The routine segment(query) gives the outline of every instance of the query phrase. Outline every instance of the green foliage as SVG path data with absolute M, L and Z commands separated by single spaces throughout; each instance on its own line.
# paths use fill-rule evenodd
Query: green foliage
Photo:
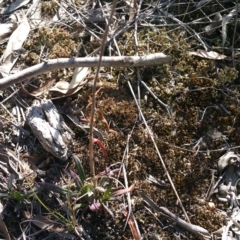
M 60 187 L 56 185 L 46 182 L 39 184 L 44 188 L 48 190 L 61 195 L 61 199 L 66 202 L 66 206 L 71 216 L 71 219 L 76 219 L 76 212 L 83 209 L 87 207 L 92 211 L 98 211 L 101 209 L 102 203 L 105 203 L 110 200 L 112 196 L 121 195 L 129 190 L 123 190 L 123 192 L 118 190 L 114 190 L 113 185 L 113 179 L 108 175 L 112 175 L 113 173 L 109 168 L 92 178 L 87 179 L 85 173 L 83 166 L 79 158 L 75 155 L 73 155 L 74 160 L 75 164 L 75 168 L 77 172 L 77 174 L 73 171 L 68 172 L 66 171 L 64 172 L 72 178 L 70 181 L 72 186 Z
M 85 181 L 86 179 L 86 176 L 81 162 L 79 158 L 75 155 L 73 155 L 73 156 L 75 163 L 78 175 L 81 180 L 81 182 L 82 186 Z
M 21 189 L 19 190 L 12 186 L 10 186 L 12 184 L 10 184 L 8 190 L 8 191 L 4 193 L 0 193 L 0 198 L 5 199 L 10 199 L 15 201 L 14 208 L 14 212 L 18 212 L 21 208 L 22 207 L 30 204 L 31 200 L 30 199 L 38 192 L 39 188 L 35 188 L 35 187 L 32 189 L 27 191 L 23 189 L 23 185 Z

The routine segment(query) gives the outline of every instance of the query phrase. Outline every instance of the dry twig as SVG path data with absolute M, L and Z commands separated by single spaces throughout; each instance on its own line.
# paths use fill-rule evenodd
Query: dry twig
M 204 228 L 201 227 L 187 222 L 177 216 L 164 207 L 160 207 L 155 204 L 149 197 L 142 192 L 139 192 L 139 194 L 143 199 L 146 203 L 147 203 L 156 211 L 164 214 L 175 221 L 179 226 L 185 229 L 195 235 L 202 237 L 204 236 L 205 238 L 210 239 L 210 235 L 208 231 Z
M 7 77 L 1 79 L 0 84 L 0 91 L 14 84 L 35 76 L 57 69 L 65 68 L 86 67 L 96 67 L 100 61 L 100 57 L 87 57 L 85 58 L 62 58 L 49 60 L 45 62 L 38 64 L 23 70 L 17 73 Z M 102 57 L 101 62 L 101 67 L 119 67 L 142 66 L 149 66 L 162 64 L 167 63 L 171 61 L 171 57 L 166 55 L 162 53 L 156 53 L 143 56 L 132 56 L 110 57 L 105 57 L 107 56 Z

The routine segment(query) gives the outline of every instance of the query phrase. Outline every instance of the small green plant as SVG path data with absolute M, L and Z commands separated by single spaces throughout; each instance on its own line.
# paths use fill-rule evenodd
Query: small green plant
M 35 187 L 27 191 L 23 191 L 20 183 L 19 186 L 15 186 L 15 184 L 13 184 L 13 179 L 15 178 L 11 174 L 8 180 L 8 190 L 7 188 L 6 192 L 1 192 L 0 194 L 0 198 L 10 199 L 15 201 L 14 210 L 14 212 L 16 212 L 20 210 L 22 205 L 30 204 L 30 203 L 29 199 L 35 195 L 39 190 L 39 187 Z
M 77 212 L 82 211 L 89 210 L 93 212 L 100 212 L 103 210 L 105 214 L 106 212 L 113 215 L 111 210 L 107 206 L 108 201 L 113 200 L 115 197 L 132 191 L 135 185 L 133 185 L 128 188 L 120 188 L 116 186 L 121 184 L 113 175 L 119 173 L 120 168 L 111 169 L 106 166 L 105 170 L 99 173 L 93 177 L 87 178 L 82 164 L 80 160 L 77 156 L 73 154 L 74 164 L 75 162 L 75 171 L 71 170 L 64 170 L 65 176 L 62 177 L 66 179 L 66 175 L 69 178 L 68 183 L 65 187 L 61 187 L 54 184 L 45 182 L 39 184 L 44 188 L 50 191 L 60 195 L 61 200 L 65 203 L 64 207 L 70 221 L 69 225 L 75 226 L 77 221 Z M 105 157 L 107 157 L 107 152 L 102 142 L 98 139 L 94 139 L 93 142 L 98 144 L 102 150 Z

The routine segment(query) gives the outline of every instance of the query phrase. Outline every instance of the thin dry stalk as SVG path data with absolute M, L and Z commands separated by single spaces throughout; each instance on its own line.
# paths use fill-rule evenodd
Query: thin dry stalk
M 0 103 L 0 107 L 2 107 L 9 115 L 12 119 L 15 119 L 15 118 L 12 113 L 8 111 L 8 110 L 4 104 Z M 17 122 L 16 120 L 14 121 Z
M 15 127 L 22 132 L 27 136 L 30 136 L 30 133 L 26 130 L 17 124 L 13 122 L 2 116 L 0 116 L 1 119 L 3 119 Z
M 132 233 L 133 237 L 134 240 L 139 240 L 141 239 L 141 235 L 139 234 L 139 230 L 137 225 L 135 224 L 137 223 L 136 220 L 132 214 L 131 215 L 128 219 L 129 220 L 127 220 Z M 123 209 L 122 212 L 126 218 L 130 213 L 127 210 Z
M 135 55 L 137 56 L 139 55 L 138 50 L 139 46 L 138 37 L 138 21 L 135 22 L 134 31 L 135 48 Z M 140 74 L 139 67 L 136 68 L 137 72 L 137 74 L 138 80 L 137 85 L 138 99 L 138 103 L 140 107 L 141 101 L 140 102 L 141 97 L 140 86 L 141 78 Z M 142 3 L 142 1 L 140 1 L 139 4 L 137 11 L 136 18 L 137 20 L 139 17 L 140 10 Z M 140 119 L 142 118 L 139 115 Z
M 99 77 L 99 73 L 101 65 L 102 59 L 104 53 L 105 47 L 105 42 L 106 42 L 109 29 L 110 25 L 112 21 L 113 17 L 117 2 L 118 1 L 114 0 L 112 6 L 110 17 L 103 36 L 102 41 L 100 52 L 99 60 L 98 62 L 97 69 L 94 81 L 93 89 L 92 94 L 92 106 L 90 123 L 89 140 L 90 138 L 89 149 L 89 159 L 91 175 L 94 177 L 95 175 L 95 166 L 93 150 L 93 132 L 94 120 L 94 116 L 96 108 L 96 100 L 95 95 L 97 84 L 98 79 Z M 96 185 L 96 181 L 94 181 L 94 185 Z
M 131 201 L 130 192 L 128 192 L 127 195 L 128 208 L 128 212 L 129 212 L 127 216 L 127 222 L 129 218 L 129 217 L 132 212 L 132 208 Z M 125 165 L 126 164 L 122 163 L 122 167 L 121 165 L 123 172 L 124 180 L 125 184 L 125 188 L 128 188 L 128 182 L 127 175 L 125 167 Z M 125 226 L 126 228 L 126 223 Z M 125 228 L 124 229 L 125 231 Z
M 147 123 L 139 105 L 133 90 L 131 84 L 129 80 L 128 81 L 128 85 L 133 97 L 138 109 L 145 126 L 150 137 L 153 143 L 154 147 L 156 151 L 162 166 L 166 174 L 172 188 L 176 196 L 183 211 L 186 219 L 188 223 L 189 222 L 190 224 L 190 220 L 185 209 L 179 196 L 173 182 L 165 164 L 160 152 L 154 139 L 154 137 L 150 130 L 150 129 Z M 125 71 L 125 76 L 128 80 L 128 78 Z
M 171 111 L 170 107 L 159 99 L 151 90 L 142 79 L 140 73 L 138 75 L 138 79 L 139 79 L 141 83 L 148 91 L 157 102 L 165 108 L 169 116 L 171 116 Z
M 149 197 L 142 192 L 138 192 L 139 194 L 148 205 L 156 211 L 163 214 L 168 217 L 172 219 L 181 227 L 194 234 L 195 235 L 202 237 L 204 237 L 204 239 L 210 239 L 210 235 L 208 231 L 204 228 L 197 225 L 195 225 L 185 221 L 171 212 L 166 208 L 164 207 L 160 207 L 153 202 Z
M 236 37 L 237 29 L 237 23 L 239 20 L 240 19 L 236 17 L 235 21 L 234 32 L 234 33 L 232 41 L 232 55 L 233 67 L 235 67 L 235 50 L 234 45 Z M 236 10 L 237 14 L 239 11 L 239 5 L 237 0 Z
M 160 10 L 161 12 L 171 19 L 175 21 L 181 26 L 191 35 L 199 41 L 203 47 L 204 47 L 205 51 L 208 51 L 209 47 L 207 45 L 202 39 L 198 33 L 194 30 L 181 21 L 171 14 Z

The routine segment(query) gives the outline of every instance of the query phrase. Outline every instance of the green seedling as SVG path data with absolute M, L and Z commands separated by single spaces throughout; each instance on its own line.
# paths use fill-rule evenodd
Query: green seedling
M 114 187 L 114 184 L 117 180 L 113 177 L 115 173 L 119 172 L 119 168 L 113 169 L 113 170 L 107 167 L 105 170 L 99 173 L 93 177 L 87 178 L 81 160 L 74 154 L 72 155 L 75 165 L 75 170 L 63 170 L 63 172 L 66 176 L 70 177 L 70 181 L 66 187 L 61 187 L 54 184 L 45 182 L 40 184 L 40 186 L 52 192 L 59 194 L 65 210 L 67 214 L 72 226 L 77 222 L 77 214 L 79 210 L 89 209 L 89 210 L 94 212 L 98 212 L 103 209 L 106 212 L 113 216 L 112 211 L 108 209 L 107 204 L 109 200 L 113 200 L 116 196 L 124 194 L 133 190 L 133 186 L 126 189 L 122 188 L 121 189 Z M 101 141 L 97 139 L 93 139 L 94 143 L 98 144 L 103 153 L 105 160 L 108 156 L 107 151 L 104 145 Z
M 20 190 L 25 188 L 21 188 L 22 185 L 24 180 L 18 181 L 16 187 L 16 184 L 13 184 L 15 178 L 13 174 L 11 174 L 8 180 L 8 182 L 6 192 L 0 192 L 0 198 L 5 198 L 10 199 L 15 201 L 14 213 L 15 212 L 17 212 L 20 208 L 23 205 L 30 204 L 29 198 L 33 197 L 40 189 L 39 187 L 34 187 L 27 191 L 26 190 L 22 191 Z

